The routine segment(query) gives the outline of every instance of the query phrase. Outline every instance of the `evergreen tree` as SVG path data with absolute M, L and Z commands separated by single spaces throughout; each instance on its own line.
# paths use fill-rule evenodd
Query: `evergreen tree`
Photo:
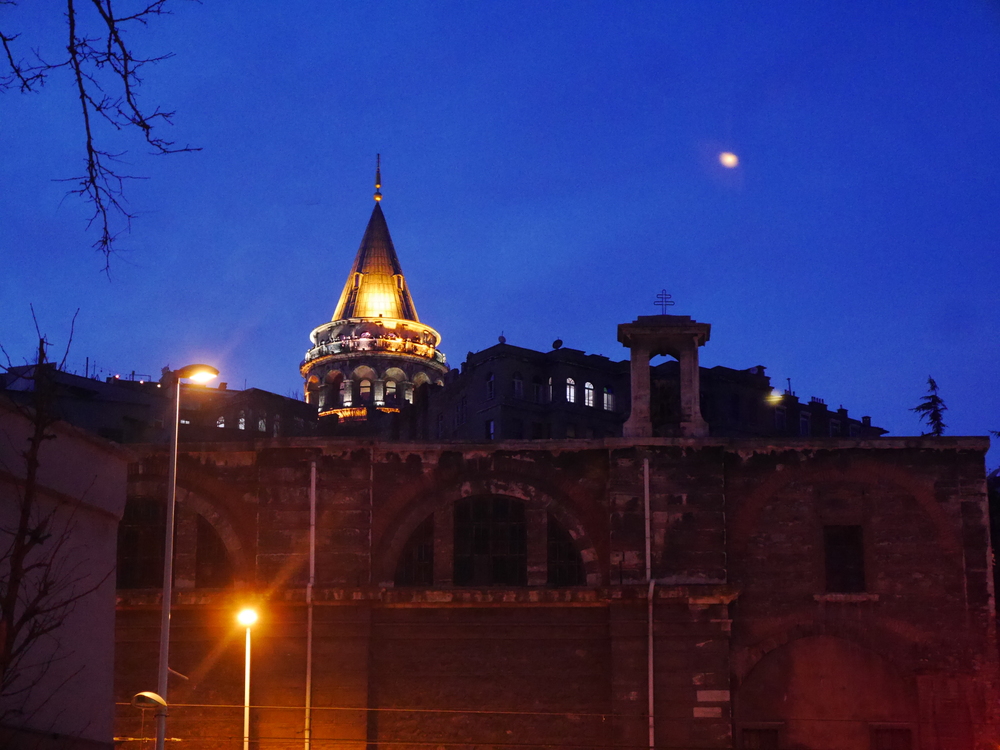
M 934 379 L 928 376 L 928 393 L 921 400 L 921 404 L 910 409 L 919 415 L 922 421 L 931 429 L 923 434 L 938 437 L 942 436 L 947 425 L 943 421 L 943 412 L 948 409 L 938 394 L 938 387 Z

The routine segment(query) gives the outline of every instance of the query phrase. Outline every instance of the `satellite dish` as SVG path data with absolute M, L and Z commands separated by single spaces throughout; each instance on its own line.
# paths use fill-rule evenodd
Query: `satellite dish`
M 135 695 L 132 699 L 131 704 L 135 707 L 142 709 L 167 707 L 166 701 L 156 693 L 148 691 L 143 691 Z

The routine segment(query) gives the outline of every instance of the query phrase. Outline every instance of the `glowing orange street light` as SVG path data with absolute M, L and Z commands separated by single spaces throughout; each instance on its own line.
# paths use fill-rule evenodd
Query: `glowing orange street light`
M 245 676 L 244 697 L 244 722 L 243 745 L 244 750 L 249 750 L 250 700 L 251 648 L 251 627 L 258 621 L 258 615 L 256 611 L 246 607 L 238 613 L 237 618 L 238 623 L 246 628 Z

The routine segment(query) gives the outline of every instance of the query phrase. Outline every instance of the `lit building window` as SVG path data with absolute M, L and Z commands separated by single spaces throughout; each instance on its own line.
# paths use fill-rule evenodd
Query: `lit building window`
M 349 390 L 347 381 L 341 381 L 339 388 L 339 402 L 341 406 L 348 407 L 352 406 L 352 398 Z
M 225 426 L 225 417 L 220 415 L 217 419 L 217 427 L 220 428 L 224 428 Z
M 484 427 L 484 436 L 486 440 L 491 441 L 495 439 L 495 421 L 491 419 L 492 420 L 486 420 Z
M 594 407 L 594 385 L 590 382 L 585 382 L 584 387 L 584 402 L 585 406 L 590 407 Z
M 238 419 L 238 429 L 242 430 L 246 430 L 246 420 L 244 411 L 240 411 Z
M 543 400 L 547 403 L 551 403 L 553 399 L 553 378 L 549 376 L 547 383 L 546 392 Z
M 486 386 L 486 399 L 489 400 L 494 398 L 495 394 L 495 381 L 494 374 L 490 373 L 487 377 Z
M 397 383 L 393 380 L 390 379 L 385 382 L 385 398 L 386 402 L 391 404 L 396 402 L 397 390 Z
M 263 432 L 267 432 L 266 418 L 266 414 L 261 414 L 258 420 L 258 431 Z
M 603 406 L 605 411 L 614 411 L 615 405 L 613 388 L 609 387 L 605 387 L 603 390 Z
M 523 380 L 520 373 L 514 373 L 512 381 L 514 398 L 519 399 L 523 399 Z
M 573 378 L 566 378 L 566 399 L 567 403 L 575 403 L 576 397 L 575 386 L 575 382 Z
M 371 401 L 372 393 L 372 386 L 371 381 L 365 379 L 360 381 L 359 390 L 360 402 L 366 403 Z

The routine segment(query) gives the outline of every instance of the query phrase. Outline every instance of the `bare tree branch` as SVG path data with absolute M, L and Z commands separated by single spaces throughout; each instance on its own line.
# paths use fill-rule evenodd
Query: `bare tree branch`
M 64 55 L 52 61 L 33 49 L 33 61 L 25 61 L 16 55 L 14 47 L 20 35 L 0 32 L 7 73 L 0 76 L 0 91 L 16 88 L 23 93 L 39 91 L 52 72 L 66 68 L 71 71 L 79 104 L 84 145 L 84 171 L 82 175 L 58 180 L 76 184 L 67 194 L 79 196 L 94 208 L 87 224 L 88 229 L 96 227 L 98 237 L 92 246 L 104 256 L 105 272 L 110 271 L 110 258 L 122 233 L 130 231 L 133 214 L 128 208 L 125 196 L 125 182 L 139 177 L 123 173 L 119 168 L 124 151 L 116 152 L 99 144 L 94 119 L 120 131 L 139 131 L 155 154 L 171 154 L 201 150 L 188 145 L 181 146 L 162 137 L 160 127 L 171 124 L 175 113 L 155 107 L 150 110 L 139 103 L 138 91 L 143 82 L 140 74 L 142 67 L 169 59 L 173 54 L 143 57 L 125 41 L 125 30 L 132 25 L 147 26 L 152 19 L 169 13 L 166 0 L 149 0 L 137 11 L 118 15 L 111 0 L 79 0 L 66 0 L 67 41 Z M 82 31 L 85 15 L 101 33 Z M 16 0 L 8 0 L 0 4 L 17 5 Z

